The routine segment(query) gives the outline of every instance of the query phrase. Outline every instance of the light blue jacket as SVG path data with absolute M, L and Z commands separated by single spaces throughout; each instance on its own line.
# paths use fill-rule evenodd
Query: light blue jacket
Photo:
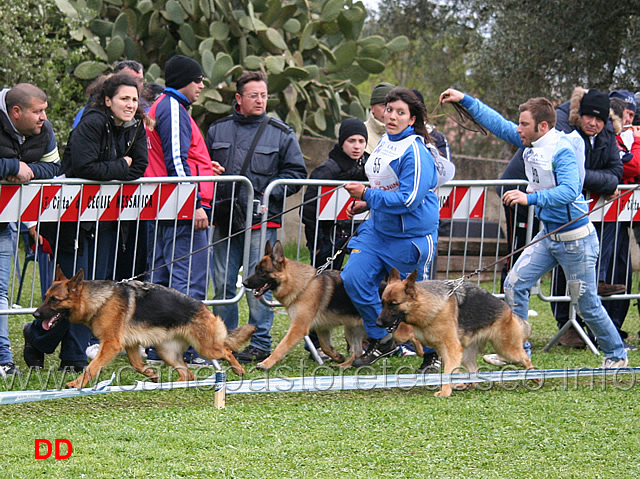
M 565 134 L 561 134 L 553 156 L 553 172 L 556 184 L 553 188 L 527 193 L 528 204 L 536 206 L 536 216 L 544 222 L 548 231 L 552 231 L 581 216 L 588 211 L 587 204 L 582 194 L 582 190 L 584 179 L 584 155 L 579 159 L 570 141 Z M 507 120 L 494 110 L 475 98 L 465 95 L 461 103 L 477 121 L 499 138 L 520 148 L 524 148 L 515 123 Z M 589 217 L 585 217 L 568 226 L 564 231 L 572 230 L 589 223 Z

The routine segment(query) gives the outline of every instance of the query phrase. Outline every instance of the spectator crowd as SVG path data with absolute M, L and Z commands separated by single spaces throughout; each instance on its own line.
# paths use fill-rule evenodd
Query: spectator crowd
M 194 219 L 129 222 L 81 222 L 0 224 L 0 311 L 9 309 L 9 286 L 17 233 L 27 229 L 38 256 L 42 295 L 52 282 L 54 261 L 69 278 L 82 268 L 89 279 L 121 279 L 148 272 L 145 280 L 171 287 L 198 300 L 205 300 L 209 277 L 213 278 L 214 299 L 230 301 L 212 308 L 230 330 L 239 324 L 236 281 L 248 246 L 250 271 L 262 257 L 262 221 L 267 213 L 266 240 L 276 242 L 286 197 L 299 191 L 299 186 L 276 187 L 271 193 L 268 212 L 262 209 L 264 192 L 272 181 L 307 179 L 308 173 L 296 133 L 285 122 L 267 115 L 268 83 L 263 72 L 244 72 L 237 80 L 232 113 L 210 125 L 204 136 L 189 110 L 204 87 L 205 76 L 198 61 L 178 54 L 166 61 L 163 85 L 145 82 L 142 64 L 124 60 L 88 87 L 88 102 L 76 117 L 61 158 L 53 126 L 47 119 L 48 96 L 39 87 L 25 82 L 0 90 L 0 179 L 9 184 L 24 184 L 36 179 L 77 178 L 100 181 L 130 181 L 143 177 L 245 176 L 249 184 L 197 182 Z M 505 264 L 502 279 L 506 300 L 515 312 L 527 320 L 529 292 L 539 277 L 553 270 L 553 296 L 565 296 L 568 279 L 583 283 L 578 309 L 582 328 L 605 353 L 604 368 L 628 366 L 627 351 L 634 349 L 623 326 L 629 307 L 629 299 L 601 301 L 601 297 L 631 293 L 630 222 L 592 222 L 587 215 L 589 194 L 611 199 L 620 195 L 619 184 L 637 184 L 640 176 L 640 127 L 636 118 L 638 96 L 624 89 L 607 92 L 577 87 L 569 100 L 557 106 L 543 98 L 523 99 L 518 124 L 509 121 L 479 100 L 453 89 L 443 92 L 440 101 L 460 103 L 483 127 L 518 148 L 501 178 L 527 180 L 527 188 L 500 189 L 513 249 L 525 246 L 526 207 L 534 205 L 541 236 L 558 230 Z M 446 137 L 429 123 L 421 92 L 382 82 L 372 89 L 368 119 L 346 118 L 336 127 L 338 140 L 322 164 L 309 173 L 311 179 L 341 180 L 353 200 L 347 212 L 348 220 L 318 221 L 318 187 L 307 187 L 300 213 L 312 264 L 340 270 L 348 295 L 362 316 L 368 337 L 367 350 L 353 365 L 363 367 L 392 354 L 413 354 L 409 345 L 396 345 L 388 332 L 375 324 L 382 307 L 377 287 L 393 266 L 404 276 L 418 269 L 418 279 L 428 279 L 437 250 L 439 217 L 436 188 L 451 178 L 455 171 Z M 50 329 L 39 319 L 23 324 L 25 366 L 43 368 L 45 356 L 59 349 L 60 369 L 81 372 L 100 348 L 87 327 L 67 322 Z M 235 356 L 243 363 L 259 362 L 270 356 L 273 310 L 248 293 L 249 323 L 257 327 L 249 346 Z M 12 354 L 7 315 L 0 315 L 0 373 L 21 374 Z M 427 348 L 419 372 L 438 373 L 442 364 L 435 350 Z M 585 348 L 584 337 L 571 327 L 559 340 L 562 347 Z M 568 302 L 551 304 L 559 329 L 570 319 Z M 185 361 L 194 367 L 212 364 L 189 347 L 184 353 Z M 148 362 L 163 360 L 152 346 L 145 351 Z M 490 354 L 484 359 L 494 365 L 506 365 L 504 358 Z M 366 210 L 370 215 L 366 221 L 352 219 Z M 250 235 L 237 234 L 251 224 Z

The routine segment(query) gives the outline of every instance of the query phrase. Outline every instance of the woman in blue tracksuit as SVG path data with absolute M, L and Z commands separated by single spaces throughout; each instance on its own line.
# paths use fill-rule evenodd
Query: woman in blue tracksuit
M 386 132 L 367 161 L 365 170 L 371 186 L 367 188 L 361 183 L 347 183 L 345 187 L 354 200 L 349 213 L 356 214 L 370 208 L 372 217 L 361 225 L 356 236 L 347 244 L 352 251 L 347 264 L 341 275 L 347 292 L 363 319 L 369 342 L 366 353 L 354 362 L 355 367 L 372 364 L 379 359 L 391 355 L 396 349 L 390 333 L 374 324 L 382 309 L 378 286 L 386 274 L 395 266 L 404 277 L 417 268 L 419 280 L 428 279 L 428 269 L 436 248 L 439 219 L 439 201 L 433 190 L 437 185 L 437 174 L 434 158 L 425 145 L 429 140 L 425 125 L 426 114 L 424 106 L 410 89 L 396 88 L 387 95 L 384 121 Z

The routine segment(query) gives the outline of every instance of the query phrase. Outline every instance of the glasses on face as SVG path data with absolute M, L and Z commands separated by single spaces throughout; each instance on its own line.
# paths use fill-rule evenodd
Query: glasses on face
M 259 98 L 265 101 L 269 98 L 267 93 L 251 93 L 249 94 L 243 94 L 242 96 L 246 97 L 253 101 L 257 100 Z
M 204 78 L 202 75 L 193 80 L 193 82 L 197 83 L 198 84 L 204 83 L 203 82 Z

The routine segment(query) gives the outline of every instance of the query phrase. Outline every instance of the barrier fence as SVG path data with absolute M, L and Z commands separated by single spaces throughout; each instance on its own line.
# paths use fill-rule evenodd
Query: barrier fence
M 266 240 L 271 210 L 285 210 L 277 237 L 295 253 L 292 259 L 316 262 L 316 266 L 323 264 L 368 215 L 363 213 L 350 221 L 345 216 L 350 200 L 340 181 L 314 180 L 279 180 L 271 183 L 262 196 L 256 195 L 248 179 L 241 176 L 165 178 L 147 178 L 127 183 L 102 183 L 73 179 L 41 180 L 25 185 L 0 185 L 0 222 L 7 223 L 11 236 L 11 270 L 8 286 L 9 305 L 0 314 L 31 314 L 38 305 L 52 279 L 53 267 L 59 260 L 63 247 L 72 254 L 74 267 L 80 264 L 80 245 L 72 239 L 82 232 L 87 238 L 87 278 L 120 280 L 145 273 L 140 279 L 152 281 L 162 265 L 156 259 L 159 226 L 182 226 L 191 231 L 190 251 L 195 250 L 194 219 L 199 182 L 229 183 L 234 200 L 241 190 L 248 199 L 246 209 L 242 210 L 246 231 L 240 233 L 248 240 L 254 214 L 262 214 L 261 250 Z M 506 271 L 505 262 L 493 264 L 514 249 L 529 242 L 539 228 L 533 214 L 533 207 L 503 208 L 499 192 L 527 184 L 520 180 L 472 181 L 452 181 L 436 190 L 440 201 L 440 223 L 437 257 L 432 266 L 431 278 L 454 279 L 482 270 L 471 280 L 483 283 L 494 295 L 501 296 L 501 281 Z M 640 294 L 632 294 L 631 276 L 620 269 L 619 264 L 631 264 L 631 249 L 628 244 L 635 226 L 640 226 L 640 192 L 634 191 L 591 215 L 599 235 L 612 243 L 606 254 L 620 260 L 609 269 L 607 282 L 620 277 L 628 292 L 609 297 L 604 300 L 640 298 Z M 232 299 L 214 299 L 213 269 L 209 245 L 213 243 L 214 228 L 208 228 L 204 255 L 186 258 L 189 274 L 205 271 L 205 305 L 228 304 L 240 301 L 245 293 L 240 281 Z M 554 275 L 548 291 L 539 287 L 533 292 L 546 301 L 569 302 L 566 292 L 554 292 L 557 280 Z M 329 232 L 329 250 L 322 256 L 309 253 L 317 251 L 323 229 Z M 29 227 L 50 240 L 52 249 L 33 241 L 28 232 Z M 247 277 L 250 241 L 245 241 L 242 256 L 242 276 Z M 229 248 L 229 231 L 218 231 L 221 238 L 218 247 Z M 594 196 L 588 206 L 594 211 L 605 199 Z M 301 207 L 313 210 L 312 220 L 303 221 Z M 230 208 L 228 221 L 230 225 L 238 211 Z M 302 205 L 303 198 L 310 189 L 313 194 L 307 203 Z M 180 258 L 175 248 L 169 256 L 174 260 Z M 635 187 L 620 185 L 622 193 Z M 211 214 L 216 215 L 216 197 Z

